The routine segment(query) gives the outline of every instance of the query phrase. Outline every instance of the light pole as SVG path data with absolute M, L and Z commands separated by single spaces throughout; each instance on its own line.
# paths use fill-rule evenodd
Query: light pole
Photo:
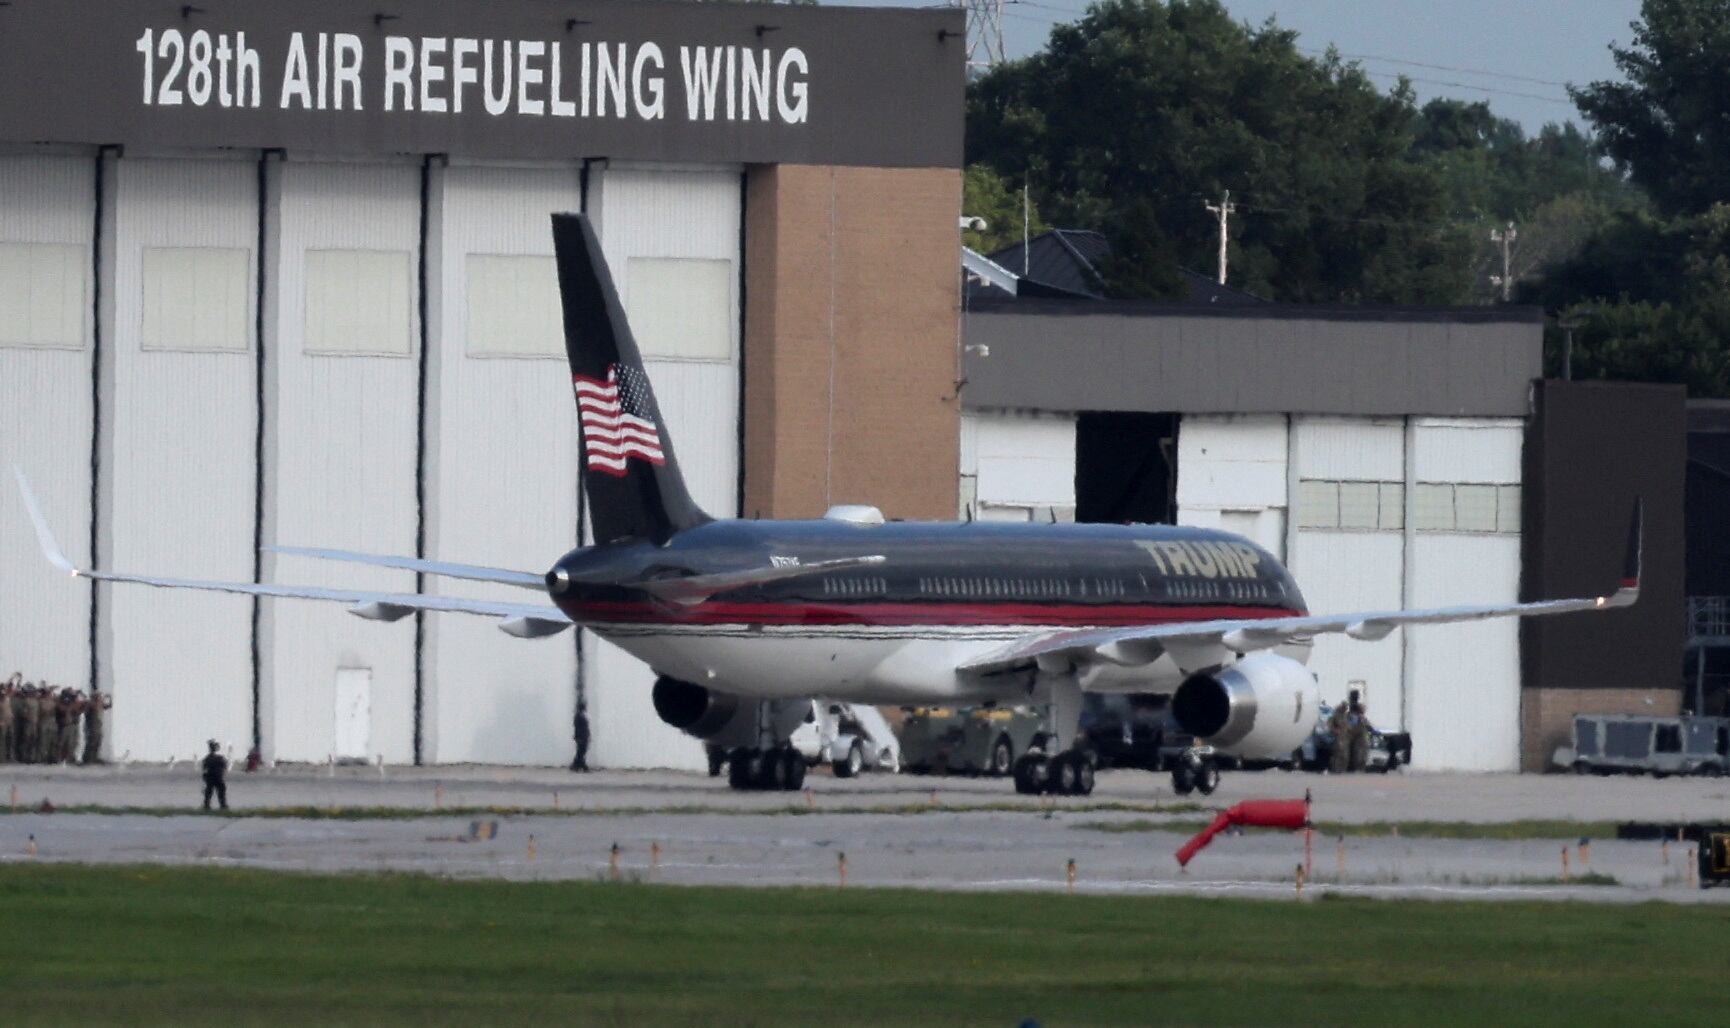
M 1558 316 L 1557 324 L 1564 332 L 1563 380 L 1571 380 L 1572 376 L 1571 372 L 1573 348 L 1573 330 L 1585 326 L 1587 317 L 1594 311 L 1590 307 L 1579 307 Z

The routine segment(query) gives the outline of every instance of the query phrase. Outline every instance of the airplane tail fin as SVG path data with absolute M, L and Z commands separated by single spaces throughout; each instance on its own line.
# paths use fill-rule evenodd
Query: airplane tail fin
M 648 539 L 661 544 L 677 532 L 712 520 L 692 500 L 678 466 L 671 442 L 592 225 L 583 214 L 553 214 L 552 219 L 567 350 L 581 430 L 581 474 L 596 542 L 605 543 L 628 539 Z

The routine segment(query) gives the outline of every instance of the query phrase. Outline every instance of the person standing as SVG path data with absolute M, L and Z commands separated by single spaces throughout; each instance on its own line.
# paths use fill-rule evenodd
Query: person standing
M 59 747 L 53 756 L 54 763 L 70 763 L 76 759 L 78 738 L 78 725 L 82 716 L 84 701 L 82 693 L 68 688 L 61 691 L 56 708 L 56 724 Z
M 218 799 L 221 809 L 225 811 L 229 809 L 226 794 L 225 776 L 229 761 L 219 752 L 219 743 L 211 739 L 208 743 L 208 754 L 201 762 L 203 785 L 203 809 L 209 811 L 213 792 Z
M 586 772 L 590 770 L 586 762 L 586 754 L 589 748 L 591 736 L 590 724 L 586 712 L 586 703 L 579 701 L 574 724 L 574 733 L 576 748 L 576 754 L 571 766 L 572 771 Z
M 1341 774 L 1347 770 L 1349 761 L 1349 715 L 1350 705 L 1348 701 L 1334 705 L 1329 715 L 1327 723 L 1330 735 L 1330 748 L 1328 768 L 1330 773 Z
M 1353 690 L 1350 695 L 1349 733 L 1350 747 L 1348 768 L 1352 771 L 1363 771 L 1367 769 L 1370 737 L 1370 728 L 1365 708 L 1358 691 Z
M 37 711 L 37 744 L 33 762 L 41 764 L 49 764 L 54 761 L 58 747 L 58 736 L 56 718 L 57 697 L 54 687 L 45 682 L 40 685 L 36 699 Z
M 105 711 L 112 706 L 112 696 L 94 689 L 88 700 L 84 713 L 84 728 L 85 744 L 81 762 L 86 765 L 102 763 L 101 753 L 104 733 L 103 719 Z
M 12 702 L 11 698 L 14 687 L 14 680 L 8 680 L 0 684 L 0 764 L 8 764 L 12 762 L 13 747 L 12 741 L 14 722 Z
M 20 701 L 15 708 L 18 727 L 15 738 L 17 746 L 16 759 L 19 763 L 35 763 L 37 758 L 37 748 L 39 743 L 37 689 L 34 683 L 27 683 L 17 699 Z

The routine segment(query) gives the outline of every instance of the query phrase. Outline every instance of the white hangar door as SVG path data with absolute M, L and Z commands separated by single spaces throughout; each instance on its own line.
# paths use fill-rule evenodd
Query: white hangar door
M 581 209 L 581 169 L 573 164 L 543 168 L 452 165 L 438 173 L 428 225 L 433 238 L 431 351 L 428 369 L 427 550 L 432 559 L 541 571 L 577 544 L 576 431 L 550 231 L 550 213 Z M 548 765 L 569 764 L 574 754 L 576 645 L 569 633 L 533 642 L 505 636 L 491 619 L 437 614 L 426 618 L 425 760 Z M 518 601 L 541 597 L 520 589 L 429 577 L 428 591 Z
M 1405 422 L 1396 419 L 1293 417 L 1288 458 L 1295 466 L 1296 489 L 1291 499 L 1295 542 L 1288 562 L 1310 610 L 1317 613 L 1400 609 L 1403 605 L 1405 554 Z M 1386 639 L 1370 643 L 1330 634 L 1316 638 L 1309 664 L 1317 675 L 1323 698 L 1329 702 L 1343 701 L 1350 689 L 1361 689 L 1369 717 L 1377 725 L 1393 731 L 1408 723 L 1403 707 L 1403 641 L 1398 630 Z
M 591 170 L 589 202 L 613 276 L 640 347 L 683 473 L 697 502 L 714 517 L 736 517 L 738 507 L 740 264 L 740 172 L 736 169 L 707 171 L 665 170 L 616 164 Z M 583 682 L 594 734 L 592 760 L 602 767 L 706 767 L 700 744 L 660 721 L 650 700 L 654 674 L 638 660 L 584 632 Z
M 418 163 L 330 164 L 288 160 L 269 165 L 275 230 L 267 256 L 266 399 L 266 543 L 413 555 L 417 529 L 416 458 L 419 429 L 419 301 L 420 169 Z M 413 758 L 414 700 L 414 622 L 410 619 L 391 624 L 358 620 L 338 604 L 269 603 L 260 629 L 266 658 L 261 701 L 267 757 L 297 761 L 381 755 L 393 763 Z M 408 572 L 266 554 L 266 577 L 271 580 L 392 592 L 413 592 L 414 576 Z M 370 667 L 371 735 L 337 737 L 346 721 L 331 716 L 353 702 L 336 692 L 352 667 Z M 357 743 L 371 746 L 368 753 L 352 752 Z
M 155 570 L 189 578 L 248 581 L 253 578 L 258 394 L 255 341 L 258 218 L 257 167 L 252 160 L 127 158 L 115 163 L 113 317 L 101 427 L 111 567 Z M 252 741 L 252 601 L 216 593 L 121 587 L 106 589 L 101 607 L 102 638 L 112 642 L 102 673 L 115 696 L 111 751 L 151 760 L 202 754 L 207 738 L 244 751 Z
M 93 320 L 92 250 L 95 228 L 95 156 L 0 155 L 0 452 L 29 476 L 65 550 L 75 562 L 89 557 L 91 484 Z M 6 569 L 0 595 L 0 676 L 19 670 L 28 678 L 84 687 L 89 675 L 89 587 L 56 574 L 41 557 L 20 504 L 10 500 L 0 503 L 0 568 Z
M 1414 493 L 1411 512 L 1416 532 L 1413 602 L 1419 606 L 1516 602 L 1521 570 L 1520 553 L 1522 422 L 1509 419 L 1412 419 Z M 1439 770 L 1510 771 L 1519 769 L 1520 682 L 1519 625 L 1515 618 L 1407 630 L 1409 722 L 1414 738 L 1414 767 Z

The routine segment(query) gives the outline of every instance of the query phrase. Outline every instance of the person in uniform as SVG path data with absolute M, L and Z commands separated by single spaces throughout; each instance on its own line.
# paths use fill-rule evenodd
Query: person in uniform
M 57 729 L 56 710 L 58 703 L 56 691 L 52 685 L 44 683 L 39 687 L 37 701 L 37 719 L 38 741 L 34 762 L 41 764 L 50 764 L 54 761 L 58 751 L 59 734 Z
M 0 764 L 11 764 L 13 751 L 12 742 L 14 719 L 11 699 L 16 680 L 19 676 L 15 674 L 13 678 L 0 683 Z
M 20 763 L 34 763 L 37 759 L 37 748 L 39 743 L 37 689 L 34 683 L 27 683 L 16 699 L 15 713 L 18 725 L 15 736 L 16 746 L 16 760 Z
M 78 724 L 81 719 L 85 701 L 82 692 L 68 688 L 61 691 L 56 710 L 56 721 L 59 747 L 54 755 L 54 763 L 70 763 L 76 759 L 78 739 Z
M 1330 713 L 1327 723 L 1331 739 L 1328 771 L 1335 774 L 1343 773 L 1348 769 L 1350 740 L 1349 729 L 1349 702 L 1343 702 L 1335 705 Z M 1352 697 L 1357 696 L 1354 690 Z
M 1349 759 L 1348 768 L 1352 771 L 1363 771 L 1367 769 L 1370 737 L 1370 728 L 1365 709 L 1358 692 L 1354 690 L 1350 693 L 1349 712 Z
M 81 762 L 86 765 L 102 763 L 101 752 L 103 740 L 103 713 L 112 706 L 112 696 L 94 689 L 84 708 L 84 748 Z
M 590 770 L 586 762 L 586 754 L 590 744 L 591 734 L 590 724 L 586 712 L 586 703 L 579 702 L 575 718 L 574 731 L 576 754 L 571 766 L 572 771 L 586 772 Z
M 25 686 L 20 673 L 15 673 L 10 683 L 11 687 L 7 702 L 11 716 L 11 733 L 0 744 L 8 750 L 10 760 L 19 763 L 26 761 L 23 739 L 23 712 L 26 705 Z
M 229 806 L 226 797 L 225 777 L 228 761 L 219 751 L 219 743 L 211 739 L 208 743 L 208 753 L 201 763 L 203 786 L 203 809 L 209 811 L 213 792 L 218 799 L 221 810 L 228 810 Z

